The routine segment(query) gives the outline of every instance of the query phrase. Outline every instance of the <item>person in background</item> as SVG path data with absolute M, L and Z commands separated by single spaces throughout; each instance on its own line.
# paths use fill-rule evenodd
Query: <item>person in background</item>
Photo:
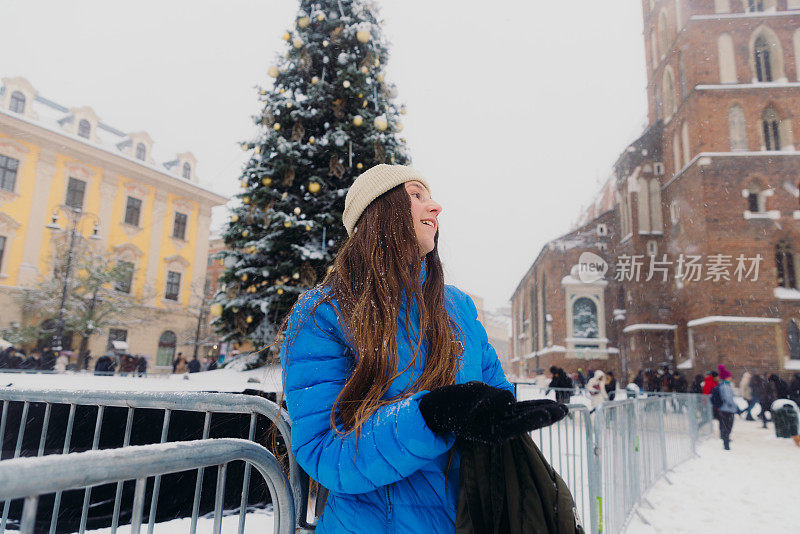
M 676 370 L 672 373 L 671 388 L 673 392 L 680 393 L 687 393 L 688 389 L 688 385 L 686 379 L 681 372 Z
M 612 371 L 607 371 L 605 381 L 605 389 L 607 396 L 608 400 L 612 401 L 615 400 L 617 385 L 617 381 Z
M 749 403 L 744 413 L 746 413 L 745 420 L 750 421 L 755 420 L 752 416 L 751 411 L 755 404 L 751 384 L 752 374 L 747 370 L 745 370 L 739 384 L 740 393 L 743 399 Z
M 565 403 L 569 403 L 571 392 L 567 390 L 572 388 L 572 383 L 564 370 L 555 366 L 551 366 L 549 370 L 552 376 L 546 394 L 549 393 L 550 389 L 555 389 L 555 394 L 557 402 Z
M 210 371 L 216 370 L 218 367 L 217 359 L 212 356 L 208 359 L 210 359 L 207 370 Z
M 584 388 L 586 385 L 586 378 L 583 374 L 583 370 L 580 368 L 578 368 L 577 373 L 576 383 L 579 388 Z
M 608 397 L 605 388 L 605 376 L 603 372 L 597 369 L 592 377 L 586 384 L 586 391 L 589 393 L 593 411 L 605 401 Z
M 772 421 L 772 416 L 771 407 L 773 402 L 778 399 L 777 389 L 774 381 L 767 379 L 766 374 L 762 374 L 762 379 L 764 386 L 764 390 L 760 404 L 762 409 L 761 412 L 761 417 L 763 425 L 762 428 L 767 428 L 767 420 L 766 415 L 768 411 L 770 414 L 770 421 Z
M 689 392 L 695 394 L 701 394 L 703 385 L 703 375 L 697 374 L 694 379 L 689 389 Z
M 703 383 L 702 394 L 706 395 L 710 395 L 712 390 L 718 384 L 719 380 L 717 371 L 712 371 L 707 374 Z
M 789 385 L 788 394 L 788 398 L 800 406 L 800 373 L 795 373 L 792 381 Z
M 774 373 L 770 375 L 769 380 L 773 383 L 775 387 L 776 399 L 788 399 L 789 388 L 787 382 L 778 375 Z
M 717 412 L 717 418 L 719 422 L 720 436 L 723 442 L 723 446 L 724 450 L 730 450 L 730 436 L 732 429 L 734 420 L 733 415 L 740 411 L 734 400 L 732 388 L 730 384 L 731 374 L 722 363 L 718 366 L 720 379 L 717 386 L 712 389 L 711 396 L 711 402 Z
M 69 358 L 62 352 L 60 352 L 57 357 L 54 364 L 54 370 L 59 373 L 65 372 L 69 363 Z
M 139 355 L 136 362 L 136 368 L 137 376 L 145 376 L 147 372 L 148 363 L 145 356 Z
M 201 368 L 201 364 L 197 357 L 197 355 L 194 355 L 192 359 L 188 364 L 187 366 L 189 374 L 190 373 L 195 373 L 200 372 Z
M 178 374 L 187 373 L 187 362 L 180 351 L 173 362 L 173 373 Z

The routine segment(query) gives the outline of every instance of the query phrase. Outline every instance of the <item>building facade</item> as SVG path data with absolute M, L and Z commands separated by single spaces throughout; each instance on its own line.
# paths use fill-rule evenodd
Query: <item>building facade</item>
M 15 297 L 21 289 L 36 284 L 51 273 L 55 234 L 46 228 L 61 205 L 80 210 L 97 222 L 98 247 L 131 266 L 131 277 L 119 290 L 139 298 L 150 319 L 134 327 L 120 326 L 92 336 L 89 348 L 94 356 L 104 353 L 112 340 L 127 342 L 131 353 L 147 356 L 151 367 L 169 368 L 176 350 L 191 354 L 190 338 L 183 334 L 195 328 L 206 274 L 211 207 L 225 203 L 227 199 L 198 184 L 196 161 L 190 152 L 181 153 L 161 164 L 153 153 L 154 143 L 146 132 L 122 132 L 102 122 L 90 107 L 67 108 L 45 98 L 24 78 L 4 78 L 0 98 L 0 311 L 0 329 L 24 320 Z M 79 228 L 84 238 L 93 233 L 92 223 Z
M 800 369 L 800 256 L 800 153 L 795 150 L 794 131 L 800 102 L 800 0 L 643 0 L 649 125 L 644 133 L 619 156 L 613 172 L 575 230 L 546 244 L 512 297 L 512 357 L 521 372 L 530 367 L 601 368 L 627 373 L 667 364 L 697 374 L 723 363 L 739 374 L 745 369 L 787 374 Z

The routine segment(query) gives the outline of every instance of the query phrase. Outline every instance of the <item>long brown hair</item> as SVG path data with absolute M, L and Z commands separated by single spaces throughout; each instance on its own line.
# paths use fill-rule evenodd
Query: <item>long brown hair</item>
M 330 416 L 332 428 L 359 432 L 366 420 L 379 408 L 420 391 L 454 383 L 463 348 L 459 342 L 460 331 L 445 308 L 444 276 L 438 252 L 438 230 L 435 237 L 435 248 L 422 258 L 414 228 L 409 196 L 403 183 L 374 200 L 363 212 L 352 236 L 345 242 L 321 285 L 323 297 L 316 304 L 310 315 L 316 307 L 335 300 L 338 320 L 350 346 L 355 352 L 354 367 L 332 408 Z M 424 342 L 426 346 L 426 359 L 423 371 L 417 379 L 405 387 L 400 394 L 388 399 L 383 399 L 393 381 L 406 370 L 413 367 Z M 401 307 L 404 312 L 406 333 L 412 358 L 405 368 L 399 370 L 398 329 Z M 411 332 L 411 313 L 414 302 L 419 314 L 419 332 Z M 426 280 L 421 281 L 424 268 Z

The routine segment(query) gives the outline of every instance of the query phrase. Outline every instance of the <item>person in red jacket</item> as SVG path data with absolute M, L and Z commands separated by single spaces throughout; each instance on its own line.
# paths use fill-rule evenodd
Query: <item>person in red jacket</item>
M 719 382 L 718 374 L 716 371 L 712 371 L 707 374 L 703 383 L 702 392 L 705 395 L 710 395 L 713 388 L 717 386 Z

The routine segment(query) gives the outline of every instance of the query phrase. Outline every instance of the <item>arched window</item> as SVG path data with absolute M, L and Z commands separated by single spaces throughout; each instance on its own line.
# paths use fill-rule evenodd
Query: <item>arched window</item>
M 689 140 L 689 135 L 688 122 L 684 122 L 681 129 L 683 149 L 684 165 L 688 165 L 691 159 L 690 147 Z
M 649 185 L 649 201 L 651 213 L 651 232 L 657 233 L 663 231 L 662 208 L 660 190 L 660 184 L 658 178 L 651 178 Z
M 659 54 L 662 58 L 665 56 L 668 50 L 669 42 L 669 36 L 667 26 L 667 19 L 665 11 L 663 9 L 659 15 L 657 27 L 658 36 Z
M 800 329 L 794 319 L 789 321 L 787 328 L 787 342 L 789 349 L 789 357 L 793 360 L 800 360 Z
M 754 56 L 756 75 L 756 79 L 760 82 L 769 82 L 773 81 L 773 76 L 772 67 L 770 59 L 770 45 L 761 35 L 755 40 L 754 51 Z
M 733 151 L 748 150 L 747 142 L 745 118 L 744 112 L 741 106 L 734 104 L 729 110 L 729 124 L 730 146 L 731 150 Z
M 796 289 L 796 275 L 794 265 L 794 260 L 792 248 L 787 241 L 783 240 L 777 244 L 775 253 L 777 272 L 778 286 L 791 289 Z
M 683 166 L 681 162 L 681 149 L 679 131 L 679 125 L 676 125 L 673 135 L 673 139 L 672 146 L 674 162 L 674 174 L 677 174 Z
M 784 61 L 781 43 L 777 35 L 773 30 L 766 26 L 761 26 L 752 35 L 750 42 L 750 60 L 753 82 L 783 82 L 787 81 L 784 70 Z
M 687 94 L 687 83 L 685 67 L 683 53 L 681 53 L 679 57 L 680 84 L 680 96 L 681 102 L 686 98 Z
M 764 0 L 747 0 L 747 7 L 749 12 L 759 12 L 764 11 Z
M 85 119 L 80 119 L 78 126 L 78 136 L 88 139 L 90 138 L 91 128 L 89 121 Z
M 191 167 L 189 163 L 185 161 L 182 167 L 182 177 L 186 179 L 190 179 L 191 177 Z
M 574 337 L 581 338 L 598 338 L 599 334 L 597 308 L 595 304 L 590 298 L 583 297 L 576 300 L 573 305 L 573 315 L 572 319 L 573 325 L 572 333 Z
M 748 186 L 747 193 L 747 209 L 752 213 L 759 213 L 765 211 L 764 195 L 762 193 L 761 187 L 757 184 L 753 183 Z
M 651 54 L 651 62 L 654 69 L 658 65 L 658 61 L 659 57 L 657 47 L 657 41 L 655 33 L 655 30 L 651 30 L 650 34 Z
M 762 123 L 764 139 L 764 146 L 767 151 L 776 151 L 781 149 L 780 129 L 780 119 L 774 108 L 767 108 L 764 113 L 762 119 Z
M 638 180 L 639 193 L 638 191 L 638 231 L 640 234 L 645 233 L 651 232 L 650 223 L 649 189 L 647 179 L 643 177 Z
M 26 100 L 24 94 L 18 91 L 14 91 L 11 95 L 10 100 L 10 111 L 21 114 L 23 114 L 25 110 L 25 106 Z
M 738 80 L 736 70 L 734 46 L 731 35 L 727 33 L 723 33 L 718 38 L 718 56 L 720 83 L 736 83 Z
M 135 155 L 136 159 L 143 160 L 147 159 L 146 158 L 146 146 L 142 143 L 138 143 L 136 146 Z
M 674 79 L 671 68 L 668 67 L 664 72 L 662 83 L 662 99 L 664 110 L 664 116 L 666 122 L 674 113 L 676 109 L 674 86 Z
M 156 358 L 156 365 L 164 367 L 171 366 L 174 360 L 177 344 L 177 338 L 174 332 L 167 330 L 162 333 L 159 339 Z

